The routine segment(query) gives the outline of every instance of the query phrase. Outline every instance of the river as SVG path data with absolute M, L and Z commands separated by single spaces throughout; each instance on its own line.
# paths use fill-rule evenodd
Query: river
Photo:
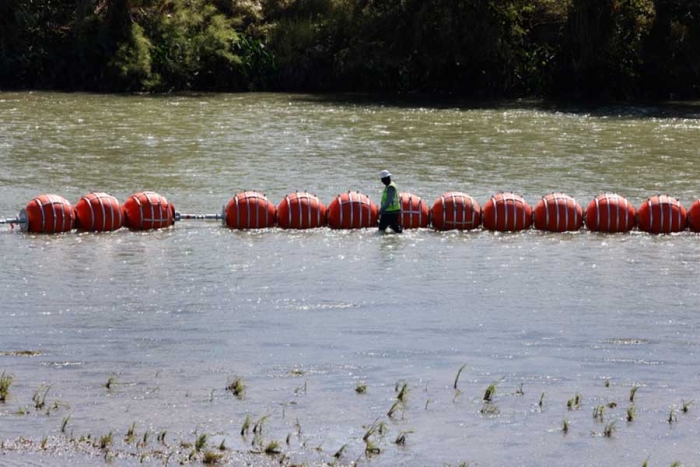
M 520 232 L 516 233 L 407 231 L 399 236 L 370 230 L 232 231 L 213 221 L 182 221 L 162 231 L 34 235 L 0 226 L 0 374 L 13 377 L 6 402 L 0 402 L 0 465 L 200 465 L 206 453 L 232 465 L 253 465 L 494 466 L 542 466 L 661 465 L 700 465 L 700 373 L 697 366 L 700 341 L 700 237 L 689 232 L 671 235 Z M 166 97 L 0 92 L 0 217 L 12 217 L 39 193 L 56 193 L 74 203 L 90 191 L 105 191 L 123 201 L 135 191 L 155 190 L 186 213 L 216 213 L 238 191 L 258 189 L 276 204 L 290 191 L 308 190 L 327 203 L 340 192 L 356 190 L 380 200 L 379 170 L 390 169 L 401 190 L 416 194 L 431 204 L 444 191 L 465 191 L 482 204 L 499 190 L 520 193 L 533 207 L 544 194 L 559 190 L 575 197 L 584 208 L 599 193 L 615 191 L 637 206 L 654 193 L 671 194 L 688 208 L 700 195 L 700 104 L 582 107 L 523 102 L 478 104 L 367 100 L 361 97 L 266 94 L 187 95 Z M 225 389 L 238 377 L 246 387 L 240 398 Z M 486 388 L 496 385 L 491 403 L 483 401 Z

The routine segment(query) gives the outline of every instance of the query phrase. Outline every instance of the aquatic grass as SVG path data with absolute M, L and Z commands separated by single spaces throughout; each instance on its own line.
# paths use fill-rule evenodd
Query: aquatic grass
M 333 459 L 334 457 L 337 461 L 338 460 L 343 456 L 343 454 L 347 448 L 348 444 L 347 443 L 343 445 L 333 454 Z
M 602 423 L 604 422 L 604 418 L 605 406 L 603 405 L 599 405 L 593 408 L 593 416 L 594 420 L 596 420 Z
M 397 395 L 397 400 L 403 403 L 407 402 L 408 392 L 409 392 L 408 385 L 407 383 L 403 383 Z
M 230 392 L 239 399 L 242 399 L 246 388 L 243 378 L 239 376 L 236 376 L 232 379 L 227 382 L 226 390 Z
M 203 452 L 202 463 L 206 465 L 215 465 L 219 463 L 223 458 L 223 454 L 215 452 L 210 450 L 207 450 Z
M 32 401 L 33 401 L 35 405 L 35 409 L 40 410 L 44 408 L 46 402 L 46 398 L 50 389 L 51 389 L 51 385 L 46 386 L 42 385 L 37 389 L 32 397 Z M 42 393 L 43 390 L 43 395 Z
M 485 391 L 483 398 L 483 401 L 490 402 L 491 402 L 495 393 L 497 383 L 493 382 L 495 383 L 490 384 Z
M 674 408 L 671 408 L 668 416 L 667 421 L 669 424 L 672 424 L 677 421 L 677 417 Z
M 110 376 L 104 386 L 107 390 L 111 390 L 113 386 L 117 384 L 117 381 L 115 377 L 114 376 Z
M 71 417 L 70 413 L 69 415 L 63 418 L 60 429 L 61 433 L 65 434 L 68 423 Z
M 456 391 L 458 391 L 458 383 L 462 372 L 466 366 L 466 363 L 459 368 L 459 369 L 456 375 L 453 386 Z
M 681 410 L 683 414 L 687 414 L 689 411 L 690 406 L 692 405 L 694 401 L 693 400 L 685 402 L 687 401 L 683 400 L 682 402 L 682 406 Z
M 567 410 L 571 411 L 572 410 L 576 410 L 580 409 L 582 401 L 582 396 L 578 393 L 576 393 L 575 397 L 567 401 Z
M 397 445 L 401 446 L 405 446 L 406 442 L 406 439 L 407 435 L 413 433 L 413 431 L 411 430 L 407 430 L 405 431 L 401 431 L 397 436 L 397 437 L 394 442 Z
M 207 437 L 206 433 L 202 433 L 204 434 L 199 435 L 196 440 L 194 446 L 195 451 L 198 452 L 202 451 L 207 445 Z
M 136 422 L 133 422 L 129 429 L 128 429 L 124 440 L 127 444 L 131 444 L 134 440 L 135 438 L 135 434 Z
M 246 415 L 246 417 L 242 425 L 240 432 L 241 436 L 245 436 L 249 433 L 250 427 L 252 420 L 250 416 L 251 415 Z
M 4 370 L 1 376 L 0 374 L 0 402 L 6 402 L 9 392 L 10 387 L 14 379 L 13 376 L 7 374 Z
M 610 386 L 610 379 L 608 378 L 607 377 L 604 381 L 604 386 L 605 388 L 609 388 Z
M 139 443 L 141 447 L 145 447 L 148 445 L 148 441 L 151 433 L 150 434 L 150 430 L 147 429 L 144 433 L 144 434 L 140 443 Z
M 225 437 L 221 442 L 218 447 L 219 451 L 225 451 L 227 448 L 225 444 Z
M 367 457 L 371 457 L 371 456 L 380 454 L 381 450 L 375 443 L 370 440 L 366 440 L 365 443 L 365 450 L 364 452 Z
M 265 416 L 261 417 L 253 426 L 252 432 L 255 434 L 262 434 L 264 422 L 269 418 L 269 414 Z
M 358 383 L 355 389 L 355 392 L 358 394 L 366 394 L 367 390 L 367 385 L 368 384 L 360 382 L 362 383 Z
M 264 453 L 268 455 L 274 455 L 279 454 L 282 452 L 278 441 L 272 440 L 265 446 Z
M 524 383 L 520 383 L 518 388 L 515 393 L 515 395 L 520 396 L 524 396 L 524 391 L 523 389 Z
M 565 435 L 566 434 L 569 432 L 569 422 L 567 419 L 563 419 L 562 424 L 562 431 Z
M 113 441 L 113 434 L 111 430 L 107 435 L 103 435 L 100 439 L 99 441 L 99 445 L 100 449 L 105 449 L 112 445 Z
M 544 401 L 545 395 L 545 394 L 546 393 L 542 392 L 539 399 L 538 404 L 538 406 L 541 408 L 539 409 L 543 408 Z
M 157 438 L 157 441 L 162 444 L 165 444 L 165 439 L 167 434 L 167 430 L 163 430 L 165 431 L 160 432 Z
M 607 438 L 611 438 L 616 431 L 617 430 L 616 425 L 616 421 L 612 421 L 606 425 L 603 431 L 603 436 Z
M 636 417 L 636 410 L 634 405 L 633 405 L 628 408 L 627 408 L 626 412 L 627 422 L 630 423 L 634 421 Z
M 396 400 L 392 405 L 387 413 L 387 417 L 393 418 L 396 412 L 403 407 L 403 403 L 400 400 Z
M 498 415 L 500 412 L 498 405 L 493 403 L 485 402 L 479 412 L 483 415 L 488 415 L 486 416 L 494 415 Z
M 634 403 L 636 394 L 640 386 L 639 386 L 635 384 L 631 389 L 630 387 L 629 401 L 630 403 Z

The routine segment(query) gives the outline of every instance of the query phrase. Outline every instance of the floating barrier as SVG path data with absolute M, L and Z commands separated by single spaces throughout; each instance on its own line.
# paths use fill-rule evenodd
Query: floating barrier
M 75 224 L 74 212 L 69 202 L 64 198 L 60 196 L 51 194 L 44 194 L 38 196 L 28 203 L 23 212 L 20 213 L 19 220 L 24 219 L 26 222 L 20 223 L 22 230 L 34 233 L 60 233 L 69 231 L 73 229 Z
M 481 223 L 481 206 L 470 196 L 461 192 L 447 192 L 440 196 L 434 203 L 432 209 L 432 223 L 434 228 L 441 231 L 454 230 L 471 230 L 479 227 Z
M 553 232 L 563 232 L 580 230 L 583 223 L 583 212 L 582 208 L 576 200 L 568 195 L 560 193 L 551 193 L 543 197 L 536 205 L 534 211 L 534 226 L 537 230 Z
M 134 194 L 128 198 L 123 207 L 125 218 L 124 225 L 133 230 L 149 230 L 165 228 L 173 225 L 175 221 L 175 208 L 166 198 L 157 193 L 150 191 L 145 191 Z
M 117 230 L 124 225 L 124 216 L 122 208 L 118 200 L 114 197 L 105 193 L 97 192 L 92 192 L 81 198 L 75 206 L 76 228 L 80 230 L 89 231 L 97 231 L 101 232 Z
M 657 195 L 649 198 L 641 205 L 637 211 L 638 220 L 637 225 L 640 230 L 650 233 L 657 234 L 666 234 L 685 230 L 687 225 L 687 211 L 676 198 L 671 197 L 667 195 Z
M 132 195 L 121 207 L 116 197 L 100 192 L 92 192 L 82 197 L 73 208 L 65 198 L 52 194 L 42 194 L 31 200 L 16 218 L 0 219 L 0 224 L 19 225 L 22 231 L 34 233 L 62 233 L 74 229 L 103 232 L 116 230 L 124 226 L 134 230 L 146 230 L 167 228 L 182 220 L 220 220 L 231 229 L 254 229 L 278 226 L 285 229 L 306 229 L 327 226 L 333 229 L 376 228 L 379 208 L 364 194 L 349 191 L 336 196 L 327 207 L 314 195 L 304 192 L 290 193 L 276 206 L 259 192 L 245 191 L 234 195 L 219 214 L 185 214 L 176 212 L 174 206 L 158 193 L 145 191 Z M 400 193 L 401 221 L 405 229 L 425 228 L 431 226 L 438 231 L 475 229 L 482 225 L 486 230 L 506 232 L 520 231 L 534 226 L 538 230 L 553 232 L 577 231 L 584 227 L 593 232 L 623 233 L 635 229 L 653 234 L 669 234 L 689 230 L 700 233 L 700 198 L 687 211 L 677 198 L 666 195 L 651 196 L 636 209 L 626 198 L 614 193 L 604 193 L 595 197 L 584 212 L 576 200 L 565 193 L 553 193 L 543 196 L 533 210 L 520 195 L 501 192 L 492 196 L 482 208 L 471 196 L 461 192 L 447 192 L 440 196 L 430 208 L 419 196 L 409 193 Z
M 532 223 L 532 209 L 521 196 L 511 193 L 498 193 L 490 198 L 484 206 L 482 214 L 484 228 L 491 231 L 512 232 L 523 230 L 529 228 Z
M 688 226 L 691 231 L 696 232 L 700 232 L 700 200 L 696 200 L 691 206 L 691 207 L 688 211 Z
M 347 192 L 336 196 L 328 206 L 328 226 L 334 229 L 354 229 L 376 227 L 378 216 L 378 207 L 365 195 L 358 192 Z
M 277 223 L 279 227 L 286 229 L 303 229 L 323 227 L 327 224 L 326 214 L 327 208 L 317 197 L 306 192 L 297 192 L 286 195 L 277 207 Z
M 636 212 L 634 207 L 623 197 L 619 195 L 611 193 L 604 193 L 594 198 L 589 205 L 586 212 L 585 223 L 588 229 L 593 231 L 613 233 L 628 232 L 635 226 L 636 220 Z
M 400 193 L 401 215 L 401 224 L 404 229 L 424 228 L 428 227 L 430 219 L 430 210 L 427 204 L 419 197 L 410 193 Z
M 274 226 L 276 213 L 276 207 L 269 201 L 265 195 L 254 191 L 244 191 L 234 196 L 224 208 L 224 224 L 232 229 L 250 229 L 265 228 Z

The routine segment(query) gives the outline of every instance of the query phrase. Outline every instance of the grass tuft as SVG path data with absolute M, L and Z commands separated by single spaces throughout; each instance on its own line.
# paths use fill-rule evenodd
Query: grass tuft
M 109 447 L 113 442 L 113 433 L 110 431 L 107 435 L 103 435 L 100 439 L 99 442 L 99 446 L 101 449 L 105 449 Z
M 204 433 L 197 437 L 197 438 L 194 445 L 195 451 L 198 452 L 202 451 L 207 445 L 207 437 L 206 433 Z
M 240 432 L 241 436 L 245 436 L 249 433 L 250 427 L 252 420 L 250 416 L 251 415 L 246 415 L 246 417 L 242 425 Z
M 223 454 L 215 452 L 210 450 L 206 450 L 203 454 L 202 463 L 206 465 L 215 465 L 219 463 L 223 458 Z
M 462 372 L 466 366 L 466 363 L 459 368 L 459 369 L 456 375 L 453 386 L 455 390 L 458 390 L 458 383 L 460 376 Z
M 566 419 L 565 418 L 562 422 L 562 431 L 565 435 L 566 434 L 569 432 L 569 421 Z
M 272 440 L 266 446 L 264 450 L 264 453 L 270 455 L 274 455 L 279 454 L 282 452 L 278 441 Z
M 8 376 L 4 370 L 1 376 L 0 374 L 0 402 L 5 402 L 7 399 L 9 393 L 9 389 L 12 384 L 14 378 L 10 374 Z
M 366 383 L 361 383 L 358 383 L 355 389 L 355 392 L 358 394 L 366 394 L 367 390 L 367 386 Z
M 682 406 L 681 410 L 683 414 L 687 414 L 689 411 L 690 406 L 693 404 L 693 400 L 689 401 L 682 400 Z
M 626 410 L 627 422 L 629 422 L 629 423 L 633 422 L 636 416 L 636 409 L 634 405 L 632 405 Z
M 616 421 L 612 421 L 606 425 L 603 431 L 603 436 L 609 438 L 611 438 L 615 432 L 617 428 L 616 427 Z
M 639 388 L 639 386 L 635 384 L 630 390 L 629 401 L 630 403 L 634 403 L 635 397 L 637 392 Z
M 234 376 L 233 380 L 229 380 L 226 387 L 226 390 L 231 392 L 233 395 L 239 399 L 243 398 L 246 387 L 242 377 L 238 376 Z
M 32 400 L 34 402 L 36 410 L 42 410 L 45 406 L 46 398 L 50 389 L 51 389 L 51 385 L 46 386 L 41 385 L 33 395 Z M 43 390 L 43 395 L 42 393 Z

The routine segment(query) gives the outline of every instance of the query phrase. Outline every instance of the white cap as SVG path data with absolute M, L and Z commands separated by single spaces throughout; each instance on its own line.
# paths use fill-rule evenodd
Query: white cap
M 387 170 L 382 170 L 380 173 L 380 177 L 381 179 L 389 177 L 391 177 L 391 173 Z

